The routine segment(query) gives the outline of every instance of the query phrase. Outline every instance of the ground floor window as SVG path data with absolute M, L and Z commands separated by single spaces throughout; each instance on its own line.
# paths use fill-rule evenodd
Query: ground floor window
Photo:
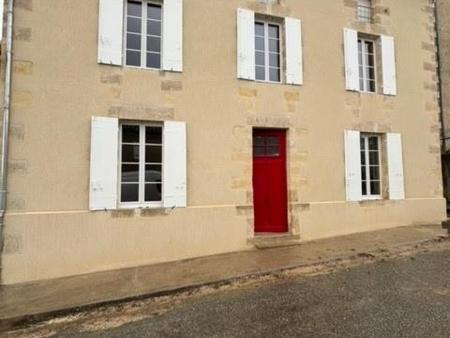
M 376 199 L 381 198 L 381 173 L 380 138 L 378 135 L 368 134 L 361 134 L 360 138 L 361 156 L 361 174 L 362 196 L 367 199 Z
M 162 162 L 163 138 L 163 129 L 162 125 L 123 123 L 120 127 L 120 172 L 119 179 L 120 185 L 119 189 L 120 203 L 123 205 L 149 205 L 162 203 L 162 176 L 163 166 Z

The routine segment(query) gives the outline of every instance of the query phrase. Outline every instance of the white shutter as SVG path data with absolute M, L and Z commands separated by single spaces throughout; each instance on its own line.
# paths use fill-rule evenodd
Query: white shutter
M 255 15 L 253 11 L 242 9 L 238 9 L 237 12 L 237 66 L 238 79 L 255 80 Z
M 167 71 L 183 72 L 183 0 L 164 0 L 163 5 L 163 23 L 162 68 Z
M 302 45 L 302 40 L 301 21 L 297 19 L 291 18 L 285 18 L 286 40 L 286 80 L 287 84 L 299 85 L 303 85 L 303 68 Z
M 118 148 L 118 132 L 119 130 L 117 118 L 97 117 L 93 117 L 91 124 L 91 148 L 90 171 L 90 210 L 109 210 L 117 208 L 117 187 Z
M 360 91 L 359 78 L 359 69 L 358 46 L 358 36 L 357 31 L 350 29 L 344 28 L 344 41 L 345 63 L 346 89 L 352 91 Z
M 396 72 L 396 66 L 395 47 L 394 38 L 389 36 L 382 35 L 381 38 L 382 65 L 383 81 L 383 93 L 387 95 L 397 95 Z
M 2 41 L 3 37 L 3 27 L 4 19 L 3 21 L 4 15 L 4 0 L 0 0 L 0 42 Z
M 98 49 L 98 63 L 117 65 L 122 65 L 123 47 L 124 5 L 123 0 L 99 0 L 99 26 Z
M 345 157 L 346 187 L 346 191 L 347 201 L 360 201 L 362 198 L 361 175 L 361 160 L 360 137 L 360 131 L 346 130 L 345 133 Z
M 389 198 L 392 200 L 401 200 L 405 199 L 403 166 L 402 145 L 401 134 L 389 133 L 387 136 L 387 147 L 388 163 L 389 185 Z
M 163 203 L 165 208 L 182 207 L 187 207 L 187 200 L 186 196 L 187 190 L 186 163 L 187 159 L 186 144 L 186 126 L 185 122 L 164 122 L 163 159 Z

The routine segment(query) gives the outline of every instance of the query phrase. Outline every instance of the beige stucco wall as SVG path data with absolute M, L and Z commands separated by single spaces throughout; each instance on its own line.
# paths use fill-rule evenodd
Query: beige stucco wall
M 445 132 L 445 137 L 450 137 L 450 2 L 446 0 L 437 0 L 436 3 L 437 9 L 439 46 L 440 66 L 440 76 L 442 89 L 441 94 L 442 94 L 443 116 L 443 125 Z M 450 150 L 450 140 L 446 140 L 445 145 L 445 151 Z
M 402 225 L 441 222 L 445 213 L 440 170 L 439 128 L 432 11 L 428 0 L 376 0 L 376 25 L 356 23 L 355 4 L 353 0 L 282 0 L 281 5 L 267 6 L 244 0 L 184 0 L 184 72 L 180 74 L 97 65 L 97 0 L 21 0 L 16 7 L 13 97 L 8 195 L 2 282 L 8 284 L 220 253 L 251 248 L 247 240 L 253 236 L 251 135 L 253 126 L 288 128 L 289 219 L 291 232 L 306 240 Z M 92 115 L 155 121 L 172 119 L 186 121 L 188 130 L 188 208 L 166 212 L 161 210 L 88 212 L 90 121 Z M 247 82 L 236 79 L 236 11 L 237 7 L 253 9 L 259 13 L 302 18 L 303 25 L 304 67 L 304 85 L 300 87 Z M 399 132 L 403 135 L 406 200 L 354 203 L 345 203 L 343 134 L 346 128 L 371 132 Z M 342 31 L 344 27 L 356 28 L 362 32 L 393 35 L 396 39 L 398 82 L 398 97 L 345 92 Z

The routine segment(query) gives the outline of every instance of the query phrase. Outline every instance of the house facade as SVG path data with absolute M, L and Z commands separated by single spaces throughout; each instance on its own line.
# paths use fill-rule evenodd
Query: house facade
M 440 223 L 445 217 L 441 169 L 439 113 L 433 1 L 427 0 L 327 0 L 260 0 L 131 0 L 16 0 L 13 15 L 11 95 L 7 163 L 7 201 L 2 229 L 1 281 L 4 285 L 177 260 L 254 248 L 258 241 L 274 238 L 300 242 L 340 235 L 406 225 Z M 2 88 L 4 93 L 7 64 L 7 35 L 4 29 L 2 45 Z
M 439 52 L 439 60 L 440 100 L 442 115 L 442 140 L 442 159 L 443 167 L 444 189 L 444 194 L 447 200 L 447 209 L 449 209 L 450 193 L 450 2 L 443 0 L 436 0 L 436 16 Z

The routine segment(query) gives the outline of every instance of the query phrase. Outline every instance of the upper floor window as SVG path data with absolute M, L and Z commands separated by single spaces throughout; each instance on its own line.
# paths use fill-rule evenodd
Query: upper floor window
M 278 24 L 255 21 L 255 76 L 257 81 L 280 82 L 281 80 L 281 66 L 280 61 L 281 57 L 280 46 L 280 27 Z
M 368 22 L 368 23 L 372 22 L 372 17 L 373 13 L 372 8 L 372 1 L 370 0 L 358 0 L 358 10 L 357 14 L 358 16 L 358 20 L 364 22 Z
M 126 48 L 125 57 L 126 65 L 130 66 L 161 69 L 161 64 L 162 28 L 162 7 L 161 3 L 146 0 L 140 1 L 132 1 L 128 0 L 126 8 Z
M 358 43 L 359 70 L 360 87 L 360 91 L 369 92 L 376 92 L 376 80 L 375 57 L 375 44 L 374 40 L 358 38 Z

